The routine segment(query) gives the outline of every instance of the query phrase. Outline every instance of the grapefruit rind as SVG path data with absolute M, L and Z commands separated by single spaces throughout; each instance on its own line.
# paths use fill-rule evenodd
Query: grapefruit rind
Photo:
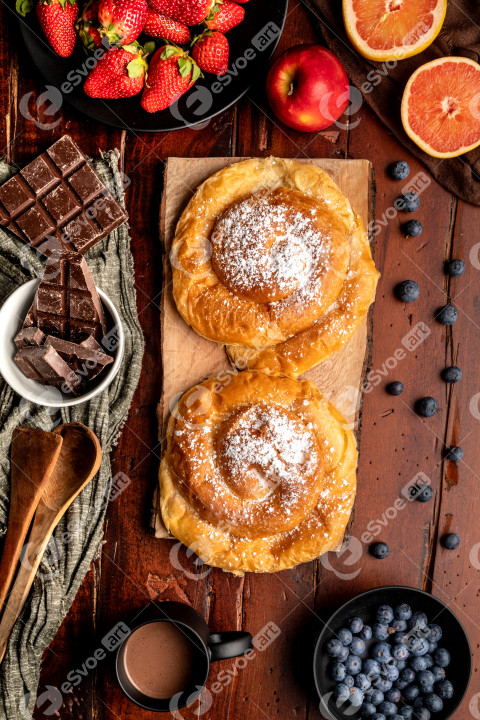
M 434 13 L 435 19 L 431 27 L 415 44 L 399 46 L 388 50 L 385 49 L 377 50 L 371 47 L 365 39 L 361 37 L 356 27 L 356 19 L 357 17 L 353 8 L 353 0 L 342 0 L 342 6 L 344 23 L 347 35 L 349 39 L 355 48 L 361 55 L 367 59 L 375 61 L 394 61 L 405 59 L 420 53 L 428 47 L 437 37 L 442 27 L 445 17 L 447 6 L 447 0 L 438 0 Z
M 404 129 L 410 139 L 425 152 L 430 156 L 444 159 L 457 157 L 474 149 L 480 145 L 480 129 L 479 131 L 479 140 L 471 144 L 462 146 L 451 152 L 440 152 L 431 147 L 427 142 L 412 129 L 409 118 L 409 100 L 411 96 L 411 89 L 416 79 L 422 71 L 450 62 L 463 63 L 474 66 L 480 74 L 480 65 L 472 60 L 464 57 L 447 56 L 447 57 L 436 59 L 419 67 L 410 77 L 405 87 L 401 105 L 401 118 Z

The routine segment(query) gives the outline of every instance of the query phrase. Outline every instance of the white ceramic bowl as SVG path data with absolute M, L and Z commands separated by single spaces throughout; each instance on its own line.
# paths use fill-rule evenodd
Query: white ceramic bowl
M 34 279 L 23 284 L 8 296 L 0 310 L 0 373 L 11 388 L 23 398 L 39 405 L 58 408 L 76 405 L 87 401 L 99 394 L 111 383 L 118 371 L 123 356 L 125 340 L 121 319 L 114 305 L 105 293 L 97 288 L 106 313 L 108 331 L 105 338 L 110 338 L 109 343 L 111 349 L 102 348 L 114 357 L 114 362 L 105 369 L 99 376 L 88 383 L 89 390 L 76 398 L 62 393 L 59 389 L 44 386 L 34 380 L 26 378 L 14 360 L 16 349 L 14 338 L 20 329 L 31 305 L 40 280 Z

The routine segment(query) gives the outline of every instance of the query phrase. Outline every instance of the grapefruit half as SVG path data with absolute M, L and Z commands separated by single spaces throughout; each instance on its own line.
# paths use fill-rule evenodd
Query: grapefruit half
M 375 61 L 399 60 L 418 54 L 431 44 L 441 29 L 446 14 L 447 0 L 342 0 L 344 21 L 347 34 L 351 42 L 362 56 Z
M 480 145 L 480 65 L 470 59 L 452 56 L 438 59 L 423 65 L 415 71 L 408 81 L 403 94 L 401 109 L 402 122 L 407 135 L 422 149 L 431 156 L 442 158 L 456 157 L 473 149 Z

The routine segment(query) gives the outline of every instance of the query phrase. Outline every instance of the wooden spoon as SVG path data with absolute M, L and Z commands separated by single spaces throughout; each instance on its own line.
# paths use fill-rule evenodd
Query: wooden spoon
M 75 498 L 95 475 L 100 467 L 101 459 L 101 449 L 99 441 L 92 431 L 80 423 L 68 423 L 55 428 L 54 433 L 63 439 L 60 453 L 54 469 L 46 484 L 35 515 L 25 551 L 12 589 L 10 593 L 0 625 L 0 663 L 3 659 L 10 634 L 27 598 L 37 570 L 49 540 L 56 526 Z
M 0 565 L 0 608 L 2 608 L 15 573 L 17 565 L 33 516 L 59 456 L 63 440 L 61 435 L 25 427 L 16 427 L 13 432 L 11 446 L 11 496 L 7 530 Z

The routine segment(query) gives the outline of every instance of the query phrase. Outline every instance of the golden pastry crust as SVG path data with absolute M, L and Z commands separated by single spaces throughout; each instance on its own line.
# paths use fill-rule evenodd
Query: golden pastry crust
M 227 354 L 237 368 L 284 374 L 293 377 L 297 377 L 324 360 L 344 345 L 359 327 L 375 298 L 376 287 L 380 276 L 373 261 L 369 243 L 360 218 L 355 215 L 356 227 L 352 235 L 350 263 L 343 286 L 336 300 L 321 319 L 309 328 L 274 346 L 253 348 L 227 345 Z
M 207 379 L 183 395 L 169 420 L 166 453 L 161 463 L 159 476 L 162 518 L 167 529 L 184 544 L 194 550 L 205 563 L 239 575 L 245 572 L 276 572 L 313 559 L 333 548 L 341 537 L 348 521 L 355 497 L 357 454 L 355 439 L 345 420 L 312 383 L 280 376 L 246 371 L 233 376 L 231 382 L 220 389 L 215 378 Z
M 199 334 L 214 341 L 255 348 L 275 345 L 312 326 L 334 302 L 342 288 L 348 270 L 352 235 L 358 226 L 349 201 L 329 176 L 317 166 L 287 159 L 267 158 L 242 161 L 220 170 L 202 183 L 180 217 L 172 246 L 173 294 L 178 309 L 183 318 Z

